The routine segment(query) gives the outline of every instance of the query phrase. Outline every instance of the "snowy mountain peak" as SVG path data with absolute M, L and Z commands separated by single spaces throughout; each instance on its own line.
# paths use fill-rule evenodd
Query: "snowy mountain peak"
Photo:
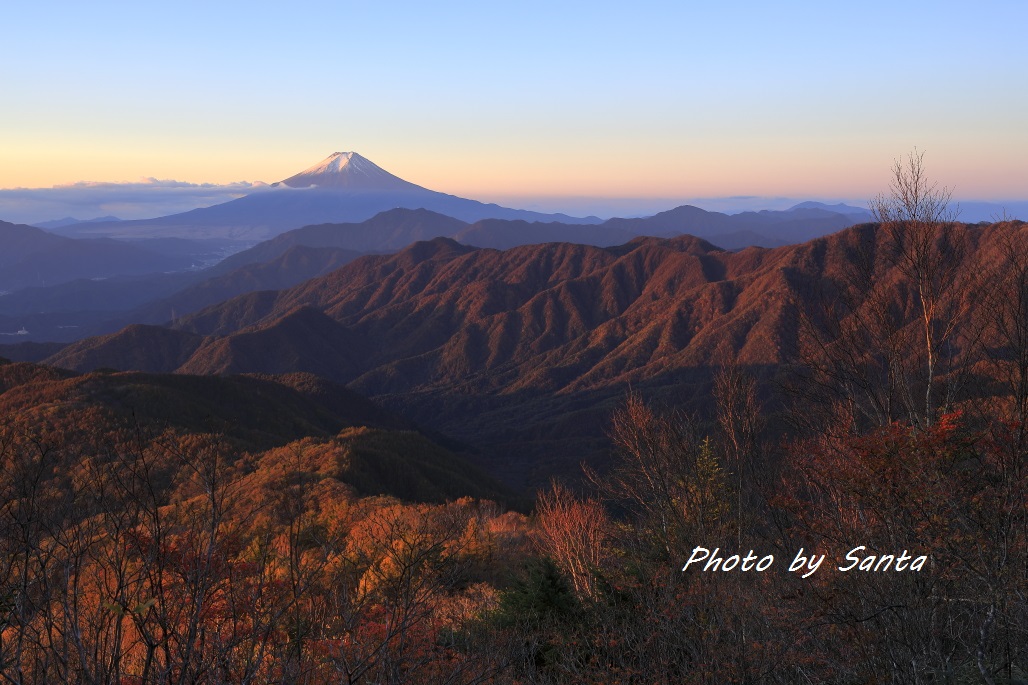
M 275 185 L 283 185 L 293 188 L 307 188 L 312 187 L 368 191 L 381 190 L 407 190 L 417 187 L 389 173 L 369 160 L 355 152 L 336 152 L 317 164 Z
M 357 153 L 351 151 L 349 152 L 336 152 L 318 164 L 302 172 L 303 174 L 324 173 L 340 173 L 344 168 L 352 166 L 355 171 L 363 166 L 369 165 L 378 169 L 378 167 Z

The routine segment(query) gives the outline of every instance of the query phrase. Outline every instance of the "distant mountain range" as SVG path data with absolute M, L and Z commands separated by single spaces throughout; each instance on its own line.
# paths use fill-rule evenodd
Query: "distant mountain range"
M 361 222 L 387 210 L 399 207 L 427 209 L 465 221 L 477 221 L 484 218 L 519 219 L 529 221 L 561 221 L 569 223 L 597 223 L 597 218 L 575 218 L 560 214 L 545 214 L 487 204 L 426 189 L 394 176 L 355 152 L 338 152 L 308 169 L 268 188 L 228 202 L 179 214 L 148 220 L 82 223 L 56 229 L 66 235 L 124 238 L 167 237 L 260 241 L 301 226 L 331 222 Z
M 582 218 L 512 209 L 432 191 L 397 177 L 355 152 L 338 152 L 306 170 L 252 194 L 214 206 L 150 220 L 75 223 L 54 229 L 66 235 L 126 238 L 170 238 L 262 241 L 300 227 L 333 223 L 360 224 L 384 212 L 398 208 L 423 209 L 474 225 L 486 220 L 520 221 L 524 224 L 475 226 L 462 230 L 442 230 L 410 236 L 394 228 L 369 227 L 362 238 L 336 246 L 364 250 L 396 250 L 415 240 L 444 236 L 480 246 L 505 247 L 536 242 L 570 241 L 596 245 L 621 243 L 628 237 L 645 234 L 669 235 L 687 232 L 720 239 L 720 245 L 732 248 L 754 244 L 772 246 L 800 241 L 870 219 L 865 210 L 841 205 L 830 206 L 817 203 L 803 203 L 787 211 L 753 212 L 730 215 L 690 208 L 692 215 L 662 213 L 648 219 L 622 219 L 603 222 L 595 217 Z
M 415 241 L 445 236 L 475 246 L 504 248 L 522 244 L 560 242 L 600 245 L 620 244 L 638 235 L 668 236 L 689 233 L 710 239 L 720 246 L 732 249 L 753 245 L 774 246 L 806 240 L 870 218 L 860 208 L 804 203 L 785 211 L 766 211 L 727 215 L 684 206 L 646 218 L 601 220 L 510 209 L 431 191 L 394 176 L 355 152 L 336 153 L 319 163 L 268 188 L 222 204 L 149 220 L 122 221 L 110 216 L 83 221 L 67 218 L 45 223 L 51 230 L 0 223 L 0 292 L 57 285 L 80 279 L 110 278 L 194 269 L 220 261 L 224 256 L 267 237 L 273 240 L 244 257 L 226 262 L 219 276 L 243 262 L 264 261 L 281 255 L 289 244 L 338 248 L 363 252 L 396 251 Z M 0 305 L 0 316 L 12 307 Z
M 51 230 L 73 225 L 79 224 L 107 222 L 105 223 L 121 221 L 118 217 L 112 216 L 106 216 L 90 219 L 77 219 L 73 217 L 67 217 L 59 219 L 34 223 L 33 226 L 47 230 Z
M 626 219 L 617 218 L 591 225 L 496 219 L 484 219 L 470 224 L 429 210 L 393 209 L 360 223 L 334 223 L 307 226 L 289 231 L 227 258 L 216 269 L 223 273 L 239 265 L 273 259 L 292 246 L 331 247 L 366 252 L 393 252 L 417 241 L 446 237 L 468 245 L 501 249 L 522 245 L 561 242 L 600 246 L 621 244 L 640 236 L 670 237 L 685 234 L 706 238 L 726 249 L 739 249 L 750 246 L 772 247 L 806 241 L 870 219 L 870 215 L 858 208 L 847 208 L 847 213 L 816 207 L 817 203 L 804 203 L 809 205 L 782 211 L 748 212 L 730 215 L 684 206 L 644 218 Z
M 852 207 L 845 213 L 816 206 L 729 215 L 684 206 L 646 218 L 610 220 L 593 225 L 496 219 L 484 219 L 471 223 L 424 209 L 390 209 L 360 223 L 322 224 L 293 229 L 226 258 L 206 269 L 194 268 L 200 263 L 218 261 L 218 250 L 232 250 L 226 241 L 192 241 L 179 238 L 153 238 L 128 242 L 109 239 L 70 239 L 27 226 L 0 233 L 0 244 L 9 243 L 8 259 L 29 251 L 34 257 L 6 269 L 3 290 L 17 291 L 0 297 L 0 333 L 26 329 L 32 341 L 67 341 L 110 332 L 132 323 L 162 323 L 233 296 L 253 291 L 291 287 L 306 279 L 325 274 L 364 253 L 393 252 L 420 240 L 445 237 L 470 245 L 503 249 L 520 245 L 562 242 L 600 246 L 622 244 L 642 235 L 665 237 L 688 234 L 704 237 L 720 247 L 736 249 L 751 245 L 770 247 L 801 241 L 841 229 L 867 217 Z M 352 159 L 342 169 L 356 168 Z M 358 184 L 352 174 L 342 176 Z M 318 174 L 299 175 L 308 180 Z

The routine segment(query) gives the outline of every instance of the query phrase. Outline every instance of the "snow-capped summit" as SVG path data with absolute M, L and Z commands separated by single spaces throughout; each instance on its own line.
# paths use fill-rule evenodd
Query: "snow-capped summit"
M 274 185 L 282 185 L 294 188 L 307 188 L 311 187 L 367 191 L 388 191 L 422 189 L 387 172 L 356 152 L 335 152 L 319 163 Z

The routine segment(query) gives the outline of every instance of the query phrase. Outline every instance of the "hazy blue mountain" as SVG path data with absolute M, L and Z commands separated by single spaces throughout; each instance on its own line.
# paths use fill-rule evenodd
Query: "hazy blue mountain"
M 105 216 L 91 219 L 79 219 L 72 217 L 66 217 L 61 219 L 39 222 L 32 224 L 36 227 L 49 230 L 66 227 L 76 224 L 107 222 L 116 222 L 122 220 L 115 216 Z
M 649 217 L 639 218 L 614 218 L 603 223 L 602 228 L 617 229 L 632 237 L 641 236 L 671 237 L 686 234 L 703 238 L 725 249 L 740 249 L 751 246 L 772 247 L 798 243 L 835 232 L 867 220 L 867 218 L 818 208 L 795 208 L 787 210 L 767 210 L 734 214 L 707 211 L 691 205 L 684 205 Z
M 797 204 L 789 208 L 789 211 L 793 210 L 808 209 L 818 209 L 846 215 L 853 215 L 860 216 L 862 221 L 870 221 L 870 212 L 865 208 L 848 205 L 842 203 L 830 204 L 814 201 L 806 201 Z
M 501 249 L 522 245 L 555 242 L 563 242 L 599 246 L 618 245 L 640 236 L 668 237 L 687 234 L 704 238 L 726 249 L 739 249 L 750 246 L 773 247 L 801 242 L 837 231 L 868 219 L 865 215 L 842 213 L 814 207 L 795 208 L 783 211 L 748 212 L 732 215 L 708 211 L 687 205 L 644 218 L 611 219 L 599 224 L 578 224 L 501 219 L 484 219 L 469 223 L 429 210 L 392 209 L 363 222 L 318 224 L 291 230 L 231 256 L 215 268 L 221 274 L 245 264 L 267 261 L 278 257 L 292 246 L 329 247 L 369 252 L 393 252 L 417 241 L 446 237 L 468 245 Z
M 77 279 L 96 279 L 122 275 L 131 275 L 188 268 L 192 263 L 192 259 L 178 255 L 165 255 L 131 244 L 105 238 L 75 239 L 57 235 L 32 226 L 13 224 L 0 221 L 0 291 L 13 291 L 32 286 L 43 286 L 64 283 Z

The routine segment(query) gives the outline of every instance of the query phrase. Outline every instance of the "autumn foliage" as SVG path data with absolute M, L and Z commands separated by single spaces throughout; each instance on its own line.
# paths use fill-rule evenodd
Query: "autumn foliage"
M 227 377 L 103 372 L 81 375 L 25 364 L 0 364 L 0 683 L 155 683 L 1015 683 L 1028 677 L 1028 234 L 1019 221 L 974 228 L 882 204 L 882 222 L 791 252 L 793 261 L 760 276 L 777 285 L 775 311 L 795 314 L 787 337 L 755 333 L 748 352 L 700 335 L 704 356 L 682 357 L 706 384 L 703 405 L 691 413 L 648 396 L 646 382 L 668 368 L 652 367 L 606 416 L 608 459 L 586 465 L 579 479 L 555 480 L 534 494 L 534 511 L 517 512 L 507 489 L 403 420 L 312 373 Z M 569 365 L 535 363 L 560 348 L 550 328 L 520 333 L 505 355 L 476 358 L 473 336 L 444 335 L 438 312 L 461 292 L 439 288 L 437 303 L 396 319 L 445 346 L 426 373 L 485 385 L 508 373 L 527 396 L 584 382 Z M 624 254 L 559 246 L 539 249 L 578 272 L 590 264 L 624 270 L 663 246 L 641 241 Z M 507 279 L 469 299 L 484 317 L 504 300 L 546 309 L 519 286 L 533 275 L 491 256 Z M 615 291 L 591 310 L 583 306 L 563 328 L 607 346 L 591 319 L 612 323 L 626 312 Z M 714 554 L 775 558 L 767 571 L 682 566 L 700 546 Z M 659 312 L 662 333 L 649 342 L 676 355 L 688 346 L 653 284 L 644 317 Z M 725 295 L 705 246 L 680 258 L 704 292 Z M 797 275 L 799 262 L 818 250 L 852 268 L 832 270 L 817 286 Z M 402 396 L 417 355 L 379 379 Z M 787 569 L 799 552 L 824 563 L 805 577 Z M 359 310 L 355 291 L 333 305 L 348 316 Z M 481 334 L 504 340 L 508 325 L 499 319 Z M 629 367 L 619 364 L 592 372 L 597 383 Z M 924 561 L 900 571 L 895 558 L 908 552 Z M 670 293 L 679 274 L 669 266 L 659 282 Z M 738 311 L 723 339 L 751 321 Z M 555 430 L 546 444 L 578 444 L 572 439 Z M 300 312 L 301 322 L 321 326 L 324 316 Z M 412 298 L 421 292 L 412 275 L 402 283 Z M 758 257 L 718 255 L 727 266 Z M 570 287 L 561 297 L 577 307 L 581 300 Z M 546 418 L 570 427 L 575 417 Z M 395 258 L 371 260 L 385 269 Z

